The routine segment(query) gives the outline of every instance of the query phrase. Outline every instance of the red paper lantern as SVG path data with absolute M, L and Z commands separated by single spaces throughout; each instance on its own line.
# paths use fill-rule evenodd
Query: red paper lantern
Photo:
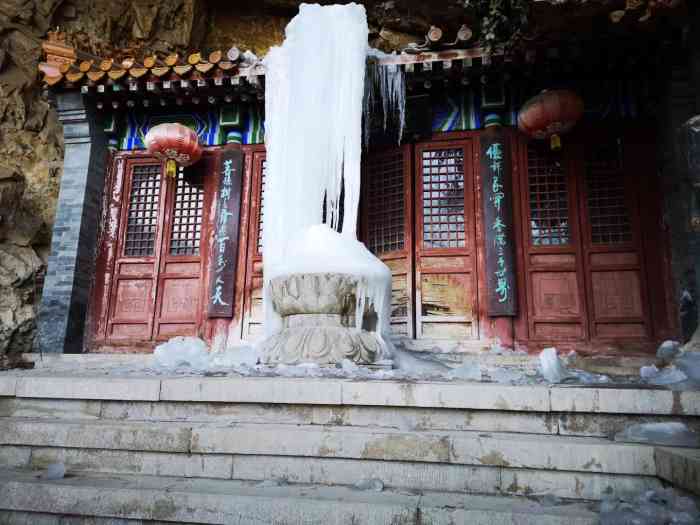
M 584 104 L 581 98 L 575 93 L 569 90 L 546 90 L 527 101 L 520 110 L 518 118 L 518 126 L 521 131 L 534 138 L 539 139 L 550 138 L 552 150 L 561 148 L 561 142 L 560 135 L 569 131 L 583 115 Z
M 195 131 L 184 125 L 177 123 L 164 123 L 155 126 L 148 131 L 144 140 L 148 152 L 158 158 L 166 161 L 166 175 L 175 176 L 178 165 L 185 167 L 195 163 L 201 158 L 202 149 Z

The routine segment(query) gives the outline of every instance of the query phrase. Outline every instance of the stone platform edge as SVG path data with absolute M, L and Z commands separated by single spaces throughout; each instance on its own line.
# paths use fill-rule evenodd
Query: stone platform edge
M 249 377 L 177 377 L 73 375 L 59 372 L 49 375 L 48 371 L 40 376 L 0 371 L 0 397 L 97 400 L 242 403 L 349 406 L 378 406 L 543 412 L 605 413 L 622 414 L 700 416 L 700 390 L 675 391 L 661 388 L 632 388 L 624 386 L 528 385 L 507 385 L 491 383 L 367 380 L 319 378 Z

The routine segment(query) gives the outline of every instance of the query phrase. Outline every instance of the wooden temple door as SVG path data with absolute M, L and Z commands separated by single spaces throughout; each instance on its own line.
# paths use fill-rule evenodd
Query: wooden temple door
M 266 156 L 263 146 L 254 146 L 245 153 L 250 157 L 246 162 L 249 171 L 246 175 L 251 182 L 251 194 L 249 211 L 245 284 L 244 297 L 244 307 L 242 327 L 242 339 L 251 341 L 260 338 L 263 333 L 264 312 L 263 303 L 263 271 L 262 248 L 262 224 L 264 213 L 264 199 Z
M 384 262 L 392 270 L 392 290 L 391 323 L 392 333 L 397 336 L 414 337 L 414 318 L 413 295 L 414 277 L 412 224 L 413 220 L 412 168 L 411 163 L 412 150 L 410 145 L 405 145 L 367 154 L 363 166 L 363 184 L 361 227 L 362 237 L 369 250 Z
M 551 151 L 548 145 L 536 141 L 523 146 L 526 165 L 522 187 L 527 190 L 522 192 L 522 209 L 526 211 L 523 223 L 525 251 L 524 266 L 528 291 L 527 298 L 529 338 L 534 340 L 579 341 L 585 339 L 588 333 L 585 296 L 583 292 L 585 285 L 578 227 L 578 200 L 572 160 L 560 152 Z
M 203 316 L 202 306 L 204 297 L 202 244 L 206 194 L 214 179 L 205 176 L 215 155 L 208 152 L 199 163 L 189 169 L 179 170 L 175 178 L 166 178 L 160 162 L 151 158 L 128 158 L 116 184 L 123 192 L 118 217 L 118 233 L 115 239 L 114 257 L 109 295 L 107 320 L 104 324 L 104 334 L 96 334 L 108 344 L 123 345 L 137 345 L 178 335 L 200 335 Z
M 547 145 L 535 142 L 522 145 L 523 159 L 523 210 L 524 264 L 526 279 L 529 340 L 545 342 L 602 342 L 643 340 L 651 338 L 653 330 L 650 325 L 643 251 L 639 225 L 638 193 L 634 179 L 644 172 L 635 168 L 634 150 L 625 146 L 622 136 L 598 131 L 588 134 L 577 144 L 572 137 L 561 152 L 552 152 Z
M 473 177 L 474 146 L 471 139 L 438 142 L 420 143 L 415 146 L 415 204 L 415 229 L 417 238 L 415 244 L 415 320 L 416 338 L 462 340 L 478 338 L 477 273 L 475 230 L 475 189 Z
M 576 175 L 581 187 L 579 199 L 583 255 L 589 316 L 590 339 L 645 339 L 653 336 L 649 320 L 649 304 L 646 291 L 646 279 L 639 221 L 638 194 L 639 181 L 648 171 L 637 162 L 639 152 L 626 142 L 621 134 L 601 132 L 589 136 L 580 155 L 581 161 L 576 164 L 581 172 Z

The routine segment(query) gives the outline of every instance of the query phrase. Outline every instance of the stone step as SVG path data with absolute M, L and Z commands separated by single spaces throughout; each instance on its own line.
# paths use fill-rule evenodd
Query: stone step
M 685 489 L 700 496 L 700 449 L 686 449 L 663 447 L 657 447 L 655 451 L 655 456 L 657 467 L 657 475 L 661 478 L 671 483 L 675 486 Z
M 48 419 L 174 422 L 226 425 L 242 423 L 272 423 L 277 424 L 349 426 L 382 429 L 434 431 L 455 431 L 470 430 L 486 432 L 506 432 L 598 437 L 611 437 L 628 426 L 636 423 L 681 421 L 700 434 L 700 418 L 686 416 L 567 413 L 550 413 L 460 409 L 365 406 L 342 406 L 241 403 L 206 403 L 129 401 L 25 398 L 0 398 L 0 417 Z
M 549 506 L 530 499 L 427 492 L 422 494 L 387 490 L 381 492 L 361 491 L 343 487 L 326 487 L 315 485 L 280 485 L 224 480 L 192 479 L 139 476 L 111 476 L 79 475 L 53 481 L 38 479 L 31 473 L 14 471 L 0 472 L 0 507 L 4 512 L 0 517 L 7 524 L 31 517 L 31 513 L 139 520 L 153 520 L 180 523 L 299 524 L 309 525 L 346 524 L 449 524 L 492 525 L 509 523 L 547 525 L 586 525 L 599 523 L 596 506 L 584 503 L 569 503 Z
M 116 376 L 77 374 L 58 376 L 41 370 L 0 375 L 0 396 L 22 398 L 173 402 L 250 403 L 292 405 L 361 406 L 461 409 L 553 413 L 566 412 L 571 413 L 700 416 L 700 391 L 674 391 L 663 388 L 644 388 L 638 385 L 506 385 L 490 383 L 435 381 L 392 381 L 315 378 L 249 377 L 186 377 L 132 375 Z
M 0 445 L 181 453 L 291 456 L 438 463 L 461 465 L 506 467 L 510 468 L 651 476 L 656 475 L 653 446 L 621 443 L 599 438 L 467 431 L 407 431 L 353 427 L 270 424 L 238 424 L 231 426 L 197 425 L 175 422 L 162 423 L 95 420 L 63 420 L 0 418 Z
M 604 495 L 636 493 L 660 487 L 660 482 L 656 477 L 562 471 L 518 469 L 496 466 L 469 466 L 434 463 L 281 456 L 160 453 L 118 450 L 0 446 L 0 467 L 30 469 L 41 472 L 51 463 L 63 463 L 70 474 L 81 473 L 164 476 L 176 476 L 190 478 L 232 479 L 249 481 L 282 480 L 291 483 L 315 484 L 329 486 L 351 486 L 361 479 L 381 479 L 385 486 L 397 489 L 439 491 L 501 495 L 543 496 L 548 494 L 567 499 L 600 500 Z

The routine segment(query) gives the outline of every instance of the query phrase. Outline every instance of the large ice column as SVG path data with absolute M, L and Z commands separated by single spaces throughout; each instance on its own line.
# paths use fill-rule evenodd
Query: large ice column
M 380 319 L 380 333 L 388 334 L 388 312 L 391 287 L 391 275 L 387 267 L 372 255 L 356 239 L 356 226 L 360 194 L 361 126 L 368 30 L 364 6 L 354 4 L 325 6 L 302 4 L 299 13 L 287 26 L 284 44 L 270 50 L 265 60 L 266 74 L 266 130 L 267 166 L 263 236 L 265 331 L 268 336 L 281 332 L 282 322 L 270 296 L 270 283 L 273 278 L 294 273 L 341 273 L 357 277 L 357 328 L 361 326 L 366 299 L 372 304 Z M 341 192 L 344 188 L 342 232 L 338 234 Z M 317 229 L 324 222 L 323 205 L 326 201 L 325 227 Z

